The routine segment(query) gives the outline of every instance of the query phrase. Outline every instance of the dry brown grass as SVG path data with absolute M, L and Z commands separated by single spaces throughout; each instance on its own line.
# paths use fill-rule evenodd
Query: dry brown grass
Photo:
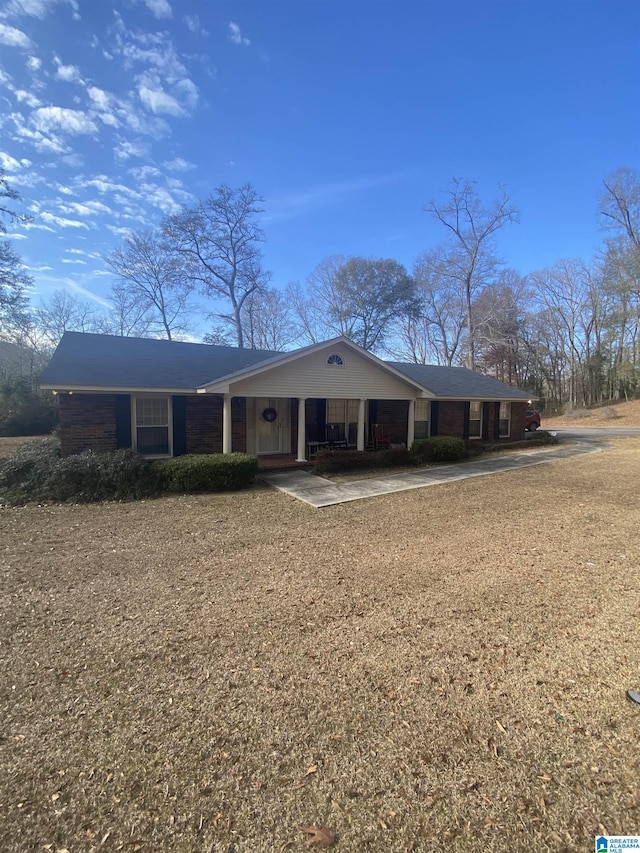
M 38 440 L 39 437 L 8 437 L 0 436 L 0 459 L 8 456 L 15 452 L 18 448 L 29 441 Z
M 608 406 L 580 411 L 576 414 L 559 417 L 543 417 L 542 428 L 578 427 L 611 427 L 615 428 L 624 427 L 640 427 L 640 400 L 634 400 L 613 403 Z
M 346 851 L 585 851 L 599 832 L 634 834 L 640 829 L 638 738 L 640 711 L 623 697 L 626 687 L 639 687 L 640 439 L 622 439 L 609 451 L 564 462 L 316 510 L 262 487 L 235 495 L 171 498 L 125 505 L 30 507 L 0 510 L 2 536 L 1 705 L 3 719 L 0 850 L 104 850 L 257 852 L 307 849 L 301 826 L 324 823 L 337 833 L 336 849 Z

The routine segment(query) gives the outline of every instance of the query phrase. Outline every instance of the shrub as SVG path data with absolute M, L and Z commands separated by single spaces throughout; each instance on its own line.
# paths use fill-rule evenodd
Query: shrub
M 258 467 L 258 461 L 256 456 L 243 453 L 233 453 L 229 454 L 215 454 L 187 455 L 160 461 L 155 463 L 163 487 L 170 491 L 181 492 L 215 491 L 240 489 L 250 485 L 254 480 Z
M 610 420 L 617 419 L 619 415 L 615 408 L 609 406 L 605 406 L 601 411 L 600 415 L 604 419 Z
M 422 464 L 433 462 L 455 461 L 467 457 L 467 448 L 463 440 L 459 438 L 448 436 L 434 436 L 429 438 L 415 440 L 412 445 L 410 451 L 412 459 L 416 462 Z
M 132 500 L 154 495 L 158 490 L 158 477 L 151 464 L 131 450 L 123 450 L 107 453 L 95 454 L 90 451 L 80 454 L 61 458 L 59 439 L 53 436 L 23 445 L 0 465 L 0 497 L 3 501 L 14 505 L 29 502 L 53 501 L 58 502 L 93 502 L 105 500 Z
M 316 473 L 335 473 L 343 471 L 394 467 L 412 464 L 408 451 L 403 448 L 394 448 L 377 452 L 348 450 L 320 450 L 316 457 L 314 469 Z

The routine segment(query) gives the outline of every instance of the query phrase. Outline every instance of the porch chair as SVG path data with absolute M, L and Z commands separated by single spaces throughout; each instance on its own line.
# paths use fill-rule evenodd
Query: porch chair
M 389 449 L 391 445 L 391 441 L 390 437 L 385 437 L 384 432 L 384 428 L 382 424 L 372 424 L 372 435 L 374 450 Z
M 326 438 L 331 449 L 347 449 L 347 441 L 344 436 L 344 432 L 340 429 L 340 425 L 336 424 L 327 424 L 326 429 Z

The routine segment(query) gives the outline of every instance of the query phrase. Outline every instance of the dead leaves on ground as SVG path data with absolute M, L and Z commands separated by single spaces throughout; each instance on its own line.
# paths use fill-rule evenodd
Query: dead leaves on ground
M 306 827 L 300 827 L 300 831 L 309 836 L 306 841 L 308 846 L 329 847 L 334 844 L 336 837 L 333 831 L 323 826 L 311 825 Z

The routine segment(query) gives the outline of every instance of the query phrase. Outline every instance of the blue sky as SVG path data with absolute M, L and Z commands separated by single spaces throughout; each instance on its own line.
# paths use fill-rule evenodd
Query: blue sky
M 343 254 L 396 258 L 410 269 L 416 257 L 442 240 L 444 234 L 421 208 L 445 190 L 454 176 L 476 179 L 484 199 L 491 200 L 503 183 L 521 210 L 521 222 L 500 234 L 500 253 L 507 264 L 524 274 L 566 257 L 589 258 L 602 239 L 595 214 L 602 178 L 620 166 L 640 167 L 640 4 L 633 0 L 577 0 L 486 2 L 411 0 L 258 0 L 0 0 L 0 161 L 34 219 L 30 226 L 11 229 L 15 244 L 36 282 L 35 302 L 61 288 L 100 302 L 112 285 L 101 259 L 129 231 L 156 225 L 163 216 L 208 195 L 217 185 L 251 183 L 265 199 L 265 263 L 276 286 L 304 279 L 325 256 Z

